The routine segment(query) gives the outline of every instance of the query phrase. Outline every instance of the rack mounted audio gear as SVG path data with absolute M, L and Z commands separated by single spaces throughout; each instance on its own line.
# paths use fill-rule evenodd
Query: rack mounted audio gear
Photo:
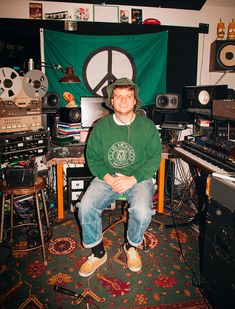
M 0 116 L 0 133 L 11 133 L 18 132 L 31 131 L 31 130 L 35 131 L 40 129 L 43 127 L 42 122 L 42 115 L 25 115 L 27 116 L 11 117 L 7 117 L 1 118 Z
M 50 146 L 49 131 L 41 129 L 37 131 L 19 132 L 8 134 L 0 134 L 1 142 L 0 148 L 1 164 L 7 163 L 13 160 L 18 160 L 27 157 L 27 158 L 32 157 L 36 157 L 44 155 L 49 151 Z

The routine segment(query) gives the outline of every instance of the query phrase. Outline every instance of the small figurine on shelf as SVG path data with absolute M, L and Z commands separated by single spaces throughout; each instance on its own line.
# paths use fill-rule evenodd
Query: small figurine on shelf
M 222 22 L 221 18 L 220 21 L 217 25 L 217 40 L 224 40 L 225 38 L 225 26 L 224 22 Z
M 77 103 L 76 105 L 74 97 L 69 91 L 68 93 L 67 91 L 63 93 L 63 95 L 64 99 L 68 102 L 65 107 L 69 107 L 67 108 L 73 107 L 77 107 Z
M 231 20 L 233 21 L 229 23 L 228 28 L 227 39 L 230 40 L 234 40 L 235 38 L 235 24 L 234 19 Z

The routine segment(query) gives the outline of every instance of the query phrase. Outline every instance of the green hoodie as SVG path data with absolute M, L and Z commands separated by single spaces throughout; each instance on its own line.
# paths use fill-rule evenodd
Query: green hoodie
M 86 156 L 88 165 L 93 175 L 101 179 L 108 173 L 114 175 L 118 173 L 128 176 L 134 176 L 138 182 L 149 179 L 154 177 L 159 167 L 162 149 L 158 131 L 153 121 L 141 115 L 136 115 L 135 119 L 129 126 L 125 125 L 117 125 L 113 118 L 113 114 L 98 120 L 89 137 L 87 145 Z

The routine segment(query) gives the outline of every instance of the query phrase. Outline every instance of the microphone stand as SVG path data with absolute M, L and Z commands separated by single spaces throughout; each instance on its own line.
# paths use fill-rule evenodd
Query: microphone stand
M 53 290 L 57 292 L 59 292 L 63 294 L 71 296 L 82 299 L 86 302 L 87 309 L 89 309 L 89 305 L 87 299 L 80 294 L 79 294 L 75 292 L 60 286 L 54 285 Z

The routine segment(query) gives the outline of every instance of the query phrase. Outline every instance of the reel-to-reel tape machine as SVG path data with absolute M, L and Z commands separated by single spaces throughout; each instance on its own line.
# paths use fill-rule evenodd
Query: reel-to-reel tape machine
M 29 70 L 24 76 L 20 76 L 13 68 L 3 67 L 0 70 L 0 133 L 17 132 L 31 130 L 37 130 L 42 128 L 42 105 L 41 98 L 47 93 L 48 87 L 48 81 L 46 76 L 41 70 Z

